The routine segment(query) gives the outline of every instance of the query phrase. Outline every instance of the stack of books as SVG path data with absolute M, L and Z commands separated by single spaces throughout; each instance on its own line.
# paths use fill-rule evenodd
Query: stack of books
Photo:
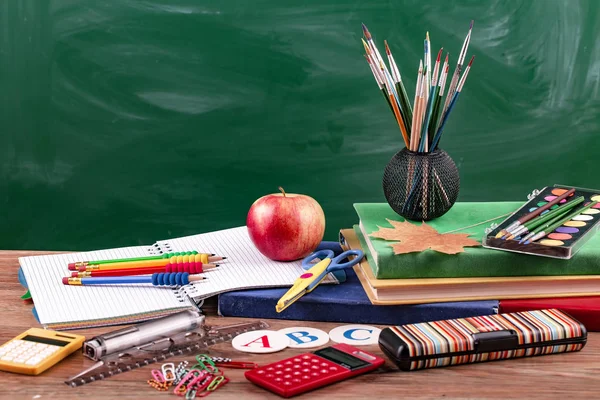
M 594 238 L 571 260 L 566 260 L 513 253 L 478 247 L 466 247 L 464 253 L 449 255 L 430 250 L 399 255 L 394 255 L 389 241 L 369 236 L 381 227 L 390 227 L 388 220 L 403 220 L 387 204 L 377 203 L 354 204 L 360 221 L 353 229 L 340 230 L 340 239 L 342 246 L 348 249 L 362 249 L 366 256 L 354 269 L 373 304 L 410 304 L 447 301 L 585 296 L 600 295 L 600 285 L 600 272 L 600 235 Z M 472 225 L 507 213 L 519 207 L 519 203 L 503 202 L 499 203 L 458 203 L 444 216 L 428 223 L 441 233 Z M 488 225 L 481 224 L 461 231 L 477 239 L 482 238 Z
M 430 251 L 394 255 L 390 242 L 369 236 L 381 227 L 390 227 L 388 220 L 403 221 L 386 203 L 363 203 L 354 205 L 360 222 L 351 229 L 341 229 L 340 240 L 343 249 L 362 249 L 366 256 L 354 269 L 370 301 L 376 305 L 421 304 L 429 303 L 486 300 L 490 299 L 499 300 L 499 312 L 520 311 L 543 308 L 560 308 L 575 315 L 593 328 L 600 324 L 595 322 L 600 313 L 600 294 L 600 235 L 593 237 L 572 260 L 566 260 L 505 252 L 481 247 L 466 247 L 464 253 L 451 255 Z M 464 227 L 472 226 L 459 233 L 469 233 L 475 239 L 483 238 L 490 224 L 473 225 L 513 211 L 522 204 L 515 202 L 496 203 L 457 203 L 445 216 L 427 223 L 442 233 Z
M 588 330 L 600 330 L 600 234 L 594 237 L 570 260 L 566 260 L 507 252 L 480 247 L 466 247 L 464 253 L 449 255 L 430 250 L 394 256 L 391 242 L 369 236 L 381 227 L 392 227 L 387 220 L 403 221 L 386 203 L 354 204 L 359 223 L 352 228 L 340 230 L 340 250 L 361 249 L 365 254 L 364 259 L 349 272 L 347 281 L 339 285 L 321 286 L 281 313 L 275 313 L 275 304 L 287 289 L 271 289 L 239 291 L 222 294 L 219 299 L 220 314 L 227 316 L 234 316 L 362 323 L 399 324 L 546 308 L 560 308 L 586 324 Z M 442 233 L 468 227 L 458 233 L 468 233 L 477 240 L 483 238 L 491 223 L 479 223 L 513 212 L 523 204 L 516 202 L 459 203 L 444 216 L 426 223 Z M 500 223 L 503 217 L 494 221 Z

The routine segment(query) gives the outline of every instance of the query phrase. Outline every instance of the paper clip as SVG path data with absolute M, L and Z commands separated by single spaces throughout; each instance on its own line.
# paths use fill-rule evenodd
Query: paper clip
M 230 358 L 214 356 L 209 358 L 214 362 L 215 366 L 220 367 L 234 368 L 241 369 L 253 369 L 258 367 L 257 363 L 250 362 L 246 362 L 234 361 Z
M 151 379 L 146 382 L 150 385 L 150 386 L 159 391 L 164 391 L 168 390 L 169 386 L 170 386 L 170 382 L 157 382 L 156 380 L 152 379 Z
M 194 388 L 197 390 L 196 395 L 199 397 L 203 397 L 207 395 L 203 394 L 203 393 L 207 392 L 203 389 L 206 389 L 211 383 L 215 378 L 214 376 L 209 374 L 203 382 L 199 385 Z M 199 394 L 197 393 L 200 392 Z
M 174 373 L 175 377 L 174 384 L 178 383 L 181 378 L 186 374 L 186 368 L 189 364 L 188 361 L 183 361 L 179 363 L 175 369 Z
M 173 363 L 166 363 L 162 365 L 161 369 L 163 378 L 165 382 L 170 382 L 174 381 L 176 376 L 175 373 L 175 367 Z
M 200 369 L 205 370 L 211 373 L 216 373 L 219 371 L 218 368 L 209 356 L 205 354 L 200 354 L 196 356 L 197 364 L 193 367 L 197 367 Z
M 187 385 L 190 383 L 187 381 L 192 381 L 200 375 L 204 373 L 203 372 L 196 369 L 192 369 L 182 378 L 175 388 L 174 391 L 175 394 L 181 396 L 187 391 Z
M 213 391 L 217 389 L 219 387 L 225 384 L 228 380 L 225 376 L 219 376 L 212 380 L 212 381 L 208 387 L 205 389 L 208 391 Z
M 188 390 L 186 394 L 185 395 L 185 399 L 187 400 L 191 400 L 195 399 L 197 391 L 195 388 L 194 389 Z
M 243 369 L 253 369 L 258 367 L 257 363 L 251 362 L 246 362 L 230 361 L 228 362 L 217 362 L 214 364 L 218 367 L 230 368 Z
M 198 397 L 205 397 L 207 396 L 219 388 L 226 384 L 229 380 L 227 377 L 223 376 L 219 376 L 215 378 L 214 378 L 210 384 L 208 386 L 205 391 L 204 391 L 196 396 Z
M 151 372 L 152 376 L 156 382 L 160 383 L 164 383 L 167 382 L 162 373 L 157 369 L 153 369 Z

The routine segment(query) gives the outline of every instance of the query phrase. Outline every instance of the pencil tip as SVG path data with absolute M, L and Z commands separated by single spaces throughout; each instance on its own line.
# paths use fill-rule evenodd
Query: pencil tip
M 215 267 L 219 267 L 221 265 L 219 264 L 215 264 Z
M 428 40 L 430 40 L 429 36 L 429 32 L 427 30 L 426 35 L 426 40 L 430 41 Z
M 227 259 L 226 255 L 225 257 L 222 257 L 223 260 Z

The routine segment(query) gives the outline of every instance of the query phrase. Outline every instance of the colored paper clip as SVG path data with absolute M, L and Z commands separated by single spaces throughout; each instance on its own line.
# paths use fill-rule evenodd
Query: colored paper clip
M 158 369 L 153 369 L 151 372 L 152 376 L 156 382 L 161 383 L 167 382 L 167 380 L 166 380 L 161 372 L 162 371 L 156 370 Z
M 196 398 L 197 389 L 193 388 L 189 390 L 188 390 L 186 394 L 185 395 L 185 399 L 188 400 L 192 400 Z
M 174 390 L 174 393 L 177 395 L 182 396 L 186 393 L 188 384 L 192 381 L 199 376 L 204 374 L 204 372 L 196 369 L 192 369 L 185 375 L 177 385 Z
M 174 381 L 176 376 L 175 371 L 175 367 L 173 363 L 166 363 L 161 366 L 162 376 L 165 382 L 170 382 Z
M 206 390 L 201 393 L 196 396 L 198 397 L 205 397 L 212 393 L 212 392 L 225 385 L 229 380 L 227 377 L 223 376 L 218 376 L 213 379 L 211 383 L 207 386 Z
M 156 380 L 152 379 L 151 379 L 146 382 L 150 385 L 150 386 L 159 391 L 166 391 L 168 390 L 170 386 L 170 382 L 157 382 Z
M 217 362 L 214 364 L 218 367 L 230 368 L 241 369 L 253 369 L 258 367 L 257 363 L 251 362 L 229 361 L 227 362 Z
M 196 367 L 200 369 L 205 370 L 211 373 L 216 373 L 220 370 L 218 368 L 209 356 L 205 354 L 200 354 L 196 356 L 197 364 L 193 367 L 196 368 Z
M 188 388 L 196 388 L 196 389 L 200 387 L 209 374 L 207 371 L 201 371 L 201 373 L 190 381 L 187 385 Z M 200 386 L 198 385 L 200 382 Z
M 199 385 L 198 385 L 195 387 L 198 392 L 204 391 L 204 389 L 206 389 L 215 378 L 215 376 L 207 373 L 207 376 L 205 380 Z M 197 396 L 201 397 L 200 395 Z

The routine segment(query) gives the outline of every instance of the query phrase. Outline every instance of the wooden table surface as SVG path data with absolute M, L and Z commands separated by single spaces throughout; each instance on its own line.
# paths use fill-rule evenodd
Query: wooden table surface
M 479 399 L 536 398 L 550 399 L 559 398 L 597 398 L 600 387 L 600 333 L 589 333 L 588 343 L 581 352 L 485 363 L 411 372 L 400 372 L 389 361 L 380 370 L 329 386 L 306 395 L 312 398 L 343 399 L 357 399 L 390 397 L 395 398 L 426 399 L 440 398 L 449 399 L 475 398 Z M 56 398 L 63 399 L 80 398 L 93 399 L 97 398 L 112 399 L 121 397 L 134 398 L 177 398 L 171 393 L 159 392 L 148 386 L 146 380 L 150 378 L 150 366 L 145 367 L 73 389 L 63 382 L 92 363 L 77 352 L 37 377 L 0 372 L 0 398 L 20 398 L 37 399 Z M 43 253 L 20 251 L 0 251 L 0 287 L 4 288 L 0 301 L 0 308 L 3 312 L 0 328 L 0 341 L 3 343 L 31 327 L 40 327 L 31 314 L 32 306 L 19 299 L 24 292 L 17 279 L 18 257 Z M 280 398 L 246 381 L 242 370 L 231 369 L 225 373 L 231 379 L 227 385 L 210 395 L 211 399 L 227 398 L 250 399 Z M 211 348 L 209 354 L 264 364 L 307 351 L 289 349 L 273 354 L 259 355 L 242 353 L 233 349 L 229 343 L 223 343 Z M 328 331 L 339 324 L 267 320 L 274 330 L 295 326 L 309 326 Z M 208 324 L 219 325 L 248 321 L 247 319 L 217 317 L 213 309 L 206 311 Z M 109 328 L 72 331 L 88 337 L 114 329 Z M 382 355 L 377 346 L 364 346 L 368 350 Z M 176 363 L 183 360 L 193 361 L 192 356 L 171 359 Z

